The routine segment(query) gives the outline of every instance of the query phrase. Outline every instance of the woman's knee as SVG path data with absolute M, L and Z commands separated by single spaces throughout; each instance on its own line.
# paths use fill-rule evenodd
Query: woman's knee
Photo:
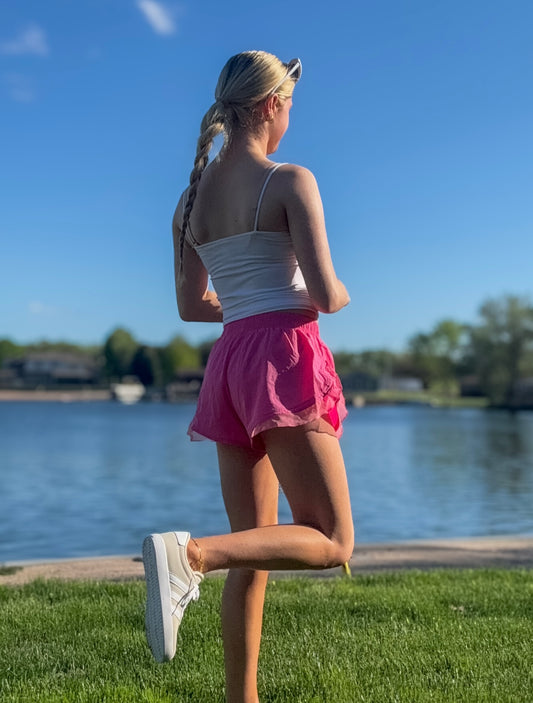
M 316 553 L 316 560 L 315 564 L 317 568 L 334 568 L 343 564 L 351 559 L 354 548 L 354 533 L 353 524 L 346 525 L 344 528 L 336 530 L 333 534 L 328 529 L 324 529 L 319 525 L 308 521 L 296 522 L 296 524 L 311 528 L 322 535 L 316 547 L 321 551 Z
M 354 535 L 353 530 L 346 530 L 345 534 L 331 538 L 330 541 L 330 547 L 328 557 L 328 563 L 327 568 L 333 568 L 342 565 L 350 560 L 353 554 L 354 546 Z
M 341 546 L 339 557 L 339 564 L 343 564 L 351 560 L 354 550 L 354 536 L 352 531 L 351 536 L 344 541 Z

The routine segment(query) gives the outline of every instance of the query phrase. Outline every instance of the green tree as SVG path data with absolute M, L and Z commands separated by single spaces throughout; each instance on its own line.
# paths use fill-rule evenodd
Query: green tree
M 16 358 L 22 356 L 24 352 L 24 347 L 17 344 L 8 339 L 0 339 L 0 368 L 4 361 L 8 359 Z
M 395 354 L 389 350 L 381 349 L 377 350 L 366 350 L 358 354 L 358 358 L 359 370 L 376 378 L 384 376 L 394 376 L 397 359 Z
M 520 378 L 533 373 L 533 307 L 529 299 L 509 295 L 498 299 L 489 299 L 482 304 L 479 311 L 480 324 L 470 328 L 470 349 L 473 363 L 483 389 L 492 405 L 511 406 L 515 385 Z
M 163 383 L 163 374 L 160 356 L 157 349 L 146 345 L 139 345 L 133 357 L 131 364 L 131 373 L 138 378 L 141 383 L 146 386 L 155 386 L 160 387 Z
M 434 390 L 454 395 L 458 392 L 457 370 L 465 352 L 466 332 L 465 326 L 451 319 L 446 319 L 437 323 L 430 333 L 419 333 L 411 337 L 408 342 L 408 350 L 414 365 L 423 381 L 425 386 Z
M 107 339 L 104 345 L 104 367 L 105 375 L 109 378 L 120 378 L 131 373 L 131 365 L 138 345 L 131 334 L 127 330 L 120 328 L 116 328 Z
M 203 342 L 198 346 L 198 350 L 200 355 L 200 364 L 203 369 L 207 364 L 208 359 L 212 349 L 218 338 L 213 338 Z
M 336 352 L 334 356 L 336 371 L 341 376 L 353 373 L 364 373 L 376 379 L 385 375 L 393 375 L 397 364 L 397 355 L 390 351 L 389 350 L 367 350 L 357 353 L 342 351 Z
M 338 351 L 333 354 L 334 358 L 335 366 L 337 373 L 342 376 L 358 370 L 358 355 L 354 353 L 346 351 Z
M 201 358 L 200 351 L 196 348 L 188 343 L 181 335 L 177 335 L 167 345 L 160 350 L 160 357 L 162 370 L 165 381 L 170 381 L 178 371 L 185 369 L 198 369 L 201 365 Z

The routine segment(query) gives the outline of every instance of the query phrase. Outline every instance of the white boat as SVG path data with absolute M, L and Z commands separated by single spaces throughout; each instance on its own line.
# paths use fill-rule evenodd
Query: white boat
M 130 380 L 125 378 L 119 383 L 115 383 L 111 385 L 111 390 L 114 398 L 124 404 L 133 404 L 139 401 L 145 393 L 145 389 L 144 385 L 134 378 Z

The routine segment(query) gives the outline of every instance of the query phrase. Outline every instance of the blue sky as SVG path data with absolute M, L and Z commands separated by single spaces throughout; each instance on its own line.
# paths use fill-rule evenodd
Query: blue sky
M 178 333 L 195 343 L 219 334 L 220 326 L 180 322 L 175 308 L 170 224 L 175 204 L 191 170 L 201 117 L 211 103 L 218 74 L 228 56 L 246 49 L 267 49 L 285 60 L 300 56 L 304 74 L 295 92 L 290 129 L 274 159 L 302 164 L 314 171 L 322 193 L 330 242 L 338 274 L 350 291 L 353 303 L 337 315 L 320 317 L 323 336 L 333 349 L 403 348 L 411 334 L 428 330 L 443 317 L 474 322 L 481 301 L 506 294 L 533 295 L 533 2 L 386 0 L 319 3 L 314 0 L 260 3 L 180 2 L 144 0 L 13 0 L 0 4 L 0 335 L 22 343 L 44 339 L 100 344 L 116 325 L 126 326 L 142 343 L 162 344 Z

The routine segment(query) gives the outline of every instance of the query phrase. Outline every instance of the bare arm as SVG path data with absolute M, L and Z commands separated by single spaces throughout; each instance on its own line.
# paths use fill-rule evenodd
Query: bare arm
M 215 292 L 208 289 L 208 274 L 200 258 L 185 239 L 183 254 L 183 265 L 180 271 L 180 230 L 176 213 L 173 220 L 174 266 L 177 304 L 180 317 L 186 321 L 211 322 L 222 322 L 222 309 Z
M 302 167 L 292 166 L 290 171 L 285 173 L 289 183 L 285 205 L 289 229 L 295 252 L 310 296 L 320 313 L 335 313 L 350 302 L 350 297 L 343 283 L 337 278 L 331 257 L 327 236 L 321 198 L 315 178 L 311 172 Z

